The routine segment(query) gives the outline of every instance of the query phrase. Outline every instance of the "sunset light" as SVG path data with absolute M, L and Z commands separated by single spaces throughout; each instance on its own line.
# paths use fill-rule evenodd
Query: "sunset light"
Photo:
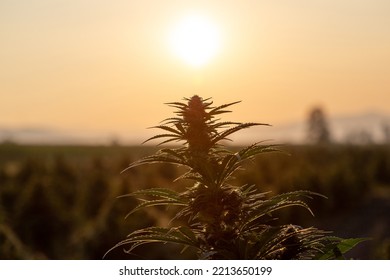
M 0 139 L 24 142 L 57 142 L 110 143 L 113 138 L 124 143 L 140 143 L 152 133 L 146 128 L 169 113 L 161 104 L 195 94 L 213 98 L 216 102 L 227 103 L 237 100 L 243 101 L 234 111 L 238 119 L 248 121 L 262 121 L 272 124 L 273 128 L 255 128 L 234 136 L 247 142 L 259 133 L 268 139 L 295 141 L 305 141 L 304 123 L 308 112 L 315 106 L 321 106 L 331 119 L 345 116 L 360 120 L 365 116 L 376 116 L 375 125 L 364 121 L 365 129 L 378 141 L 385 138 L 381 123 L 386 123 L 390 112 L 390 51 L 390 1 L 374 0 L 364 3 L 360 1 L 220 1 L 94 1 L 72 0 L 62 1 L 40 0 L 22 0 L 18 1 L 2 1 L 0 5 Z M 335 128 L 335 138 L 342 140 L 355 133 L 355 126 L 349 125 L 349 129 Z M 145 114 L 144 109 L 154 107 L 153 114 Z M 297 124 L 303 129 L 284 129 Z
M 357 1 L 353 0 L 208 1 L 0 0 L 0 279 L 31 279 L 50 280 L 56 275 L 66 279 L 138 279 L 159 280 L 165 278 L 206 280 L 255 278 L 287 279 L 293 275 L 300 279 L 377 278 L 387 275 L 390 257 L 390 59 L 390 0 Z M 334 268 L 329 260 L 345 260 Z M 316 260 L 315 266 L 305 260 Z
M 216 54 L 220 46 L 220 41 L 218 29 L 214 24 L 205 17 L 192 15 L 185 18 L 178 22 L 171 34 L 170 40 L 171 46 L 175 54 L 192 66 L 198 67 L 204 65 L 209 62 L 212 57 Z

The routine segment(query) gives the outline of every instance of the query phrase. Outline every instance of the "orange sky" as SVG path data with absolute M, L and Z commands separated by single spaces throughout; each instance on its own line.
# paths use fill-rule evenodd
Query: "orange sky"
M 390 0 L 268 1 L 150 1 L 23 0 L 2 0 L 0 4 L 0 127 L 47 127 L 63 129 L 102 132 L 112 135 L 129 137 L 151 132 L 144 129 L 171 115 L 171 109 L 162 104 L 197 94 L 204 97 L 213 97 L 216 104 L 242 100 L 226 118 L 237 121 L 255 121 L 276 124 L 304 119 L 311 106 L 321 104 L 329 114 L 344 114 L 375 110 L 390 114 Z M 219 28 L 222 39 L 220 49 L 207 65 L 197 69 L 187 64 L 173 53 L 168 44 L 168 35 L 180 18 L 192 13 L 198 13 L 210 19 Z

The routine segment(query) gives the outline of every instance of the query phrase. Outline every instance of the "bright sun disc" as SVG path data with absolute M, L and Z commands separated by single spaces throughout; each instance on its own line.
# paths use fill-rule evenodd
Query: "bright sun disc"
M 176 55 L 177 55 L 191 65 L 197 67 L 206 64 L 216 53 L 219 47 L 219 34 L 216 26 L 206 19 L 206 18 L 198 16 L 192 16 L 186 18 L 177 24 L 171 35 L 171 45 Z

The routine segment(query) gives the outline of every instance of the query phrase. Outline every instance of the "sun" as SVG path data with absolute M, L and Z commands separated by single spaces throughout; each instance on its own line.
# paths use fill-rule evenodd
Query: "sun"
M 199 67 L 204 65 L 209 62 L 212 57 L 216 54 L 220 46 L 220 34 L 216 25 L 205 17 L 198 15 L 192 15 L 184 18 L 175 25 L 170 37 L 170 43 L 174 53 L 192 66 Z

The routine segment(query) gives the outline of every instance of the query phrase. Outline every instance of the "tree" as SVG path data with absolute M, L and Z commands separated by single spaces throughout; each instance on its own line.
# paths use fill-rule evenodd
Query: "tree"
M 384 137 L 384 143 L 390 143 L 390 123 L 383 122 L 385 123 L 382 124 L 382 128 Z
M 321 107 L 314 107 L 310 112 L 308 118 L 308 129 L 307 134 L 308 140 L 310 143 L 317 144 L 323 144 L 330 143 L 331 139 L 330 133 L 329 129 L 326 115 Z

